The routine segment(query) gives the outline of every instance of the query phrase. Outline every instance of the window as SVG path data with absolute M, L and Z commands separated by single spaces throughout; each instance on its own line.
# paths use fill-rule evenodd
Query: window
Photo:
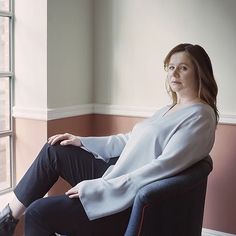
M 13 17 L 12 0 L 0 0 L 0 193 L 11 189 L 13 185 L 13 157 L 12 153 L 13 141 L 12 119 L 11 115 L 12 101 L 12 97 L 13 71 Z

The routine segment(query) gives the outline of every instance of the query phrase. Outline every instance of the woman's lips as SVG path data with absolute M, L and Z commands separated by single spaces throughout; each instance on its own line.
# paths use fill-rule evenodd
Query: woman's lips
M 177 81 L 173 81 L 170 83 L 175 84 L 181 84 L 181 82 Z

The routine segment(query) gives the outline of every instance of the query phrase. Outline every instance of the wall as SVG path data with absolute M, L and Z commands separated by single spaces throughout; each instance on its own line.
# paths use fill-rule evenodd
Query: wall
M 189 42 L 202 45 L 208 52 L 213 62 L 216 79 L 219 85 L 219 94 L 218 101 L 219 109 L 222 114 L 231 114 L 236 115 L 236 108 L 234 101 L 236 85 L 234 82 L 234 69 L 236 65 L 234 45 L 236 36 L 235 26 L 236 18 L 236 2 L 232 0 L 220 1 L 222 0 L 202 0 L 198 1 L 190 0 L 167 1 L 161 0 L 101 0 L 95 2 L 95 71 L 94 75 L 95 83 L 95 103 L 113 104 L 127 106 L 154 106 L 159 107 L 168 102 L 164 87 L 165 74 L 163 70 L 163 60 L 168 51 L 177 44 L 183 42 Z M 129 86 L 132 85 L 132 92 Z
M 15 25 L 15 84 L 14 113 L 21 114 L 26 114 L 30 113 L 30 118 L 33 118 L 35 115 L 42 116 L 45 109 L 47 109 L 47 30 L 47 1 L 45 0 L 35 2 L 28 0 L 22 0 L 20 1 L 15 1 L 15 13 L 16 11 Z
M 82 104 L 92 103 L 93 95 L 92 91 L 93 69 L 93 10 L 92 12 L 93 2 L 89 0 L 72 0 L 68 1 L 60 0 L 48 0 L 47 19 L 47 83 L 47 102 L 48 108 L 55 108 L 72 106 Z
M 19 117 L 32 118 L 40 120 L 47 120 L 51 118 L 50 115 L 56 109 L 62 109 L 61 113 L 70 111 L 74 115 L 80 114 L 77 110 L 80 105 L 92 103 L 93 97 L 93 0 L 72 0 L 68 1 L 58 0 L 45 0 L 35 3 L 28 0 L 22 0 L 20 1 L 15 1 L 15 39 L 15 75 L 15 99 L 13 112 L 15 117 Z
M 236 227 L 235 223 L 236 207 L 235 201 L 236 195 L 235 178 L 236 180 L 235 163 L 235 158 L 236 148 L 235 144 L 236 134 L 236 125 L 224 125 L 220 124 L 217 128 L 216 133 L 216 139 L 211 155 L 213 159 L 214 166 L 213 171 L 209 177 L 208 187 L 207 191 L 205 212 L 204 223 L 204 227 L 207 228 L 230 233 L 236 234 Z

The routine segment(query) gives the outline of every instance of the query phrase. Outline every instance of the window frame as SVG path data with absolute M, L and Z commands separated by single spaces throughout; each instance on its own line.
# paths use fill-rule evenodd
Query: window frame
M 0 190 L 0 195 L 7 192 L 12 191 L 12 190 L 15 185 L 15 165 L 13 156 L 14 152 L 13 148 L 14 144 L 14 140 L 13 119 L 12 113 L 13 101 L 14 95 L 13 97 L 14 79 L 14 0 L 9 0 L 9 11 L 1 11 L 0 9 L 0 17 L 7 17 L 9 20 L 9 66 L 8 71 L 0 71 L 0 78 L 9 78 L 9 130 L 0 131 L 0 138 L 7 137 L 9 137 L 9 146 L 10 170 L 10 183 L 9 187 L 4 189 Z

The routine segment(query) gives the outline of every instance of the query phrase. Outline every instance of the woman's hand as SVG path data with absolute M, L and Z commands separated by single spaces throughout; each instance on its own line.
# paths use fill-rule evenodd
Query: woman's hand
M 69 145 L 80 146 L 78 147 L 82 146 L 82 144 L 80 140 L 77 136 L 67 133 L 63 134 L 59 134 L 52 136 L 48 139 L 48 143 L 52 145 L 53 145 L 58 142 L 60 142 L 60 145 Z
M 65 193 L 69 198 L 79 198 L 79 192 L 78 183 L 77 185 L 70 189 Z

